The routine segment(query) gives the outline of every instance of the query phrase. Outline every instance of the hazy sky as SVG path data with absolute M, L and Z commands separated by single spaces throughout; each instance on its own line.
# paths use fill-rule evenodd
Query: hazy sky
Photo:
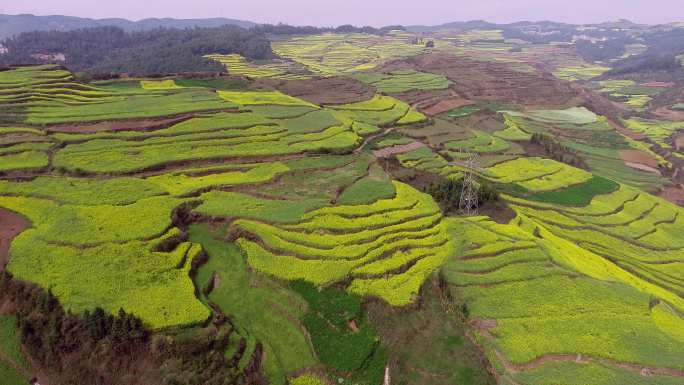
M 220 16 L 269 23 L 283 22 L 300 25 L 304 24 L 326 26 L 350 23 L 355 25 L 422 24 L 438 24 L 443 22 L 482 19 L 497 22 L 507 22 L 523 20 L 550 20 L 575 23 L 582 23 L 608 21 L 624 18 L 643 23 L 663 23 L 675 21 L 684 21 L 684 0 L 428 0 L 199 0 L 0 0 L 0 13 L 12 14 L 29 13 L 40 15 L 58 14 L 94 18 L 119 17 L 136 20 L 151 17 L 197 18 Z

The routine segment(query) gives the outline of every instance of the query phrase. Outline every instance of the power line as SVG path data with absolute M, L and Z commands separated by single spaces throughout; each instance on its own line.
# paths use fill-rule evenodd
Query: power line
M 477 189 L 474 178 L 474 171 L 477 170 L 477 154 L 467 153 L 467 159 L 464 165 L 463 185 L 459 203 L 459 212 L 463 215 L 468 216 L 477 215 L 477 212 L 479 204 Z

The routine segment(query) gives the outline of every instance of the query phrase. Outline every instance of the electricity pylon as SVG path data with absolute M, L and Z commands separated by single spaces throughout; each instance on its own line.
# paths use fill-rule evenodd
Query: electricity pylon
M 476 215 L 479 205 L 477 189 L 474 179 L 474 171 L 477 170 L 477 154 L 472 154 L 467 154 L 467 159 L 464 165 L 463 185 L 459 203 L 459 211 L 462 215 L 469 216 Z

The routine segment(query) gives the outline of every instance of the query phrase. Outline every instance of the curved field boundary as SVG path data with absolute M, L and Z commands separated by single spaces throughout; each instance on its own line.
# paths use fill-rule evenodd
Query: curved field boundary
M 30 222 L 22 216 L 12 211 L 0 207 L 0 270 L 3 270 L 9 261 L 10 256 L 9 254 L 9 250 L 12 240 L 19 234 L 31 226 Z

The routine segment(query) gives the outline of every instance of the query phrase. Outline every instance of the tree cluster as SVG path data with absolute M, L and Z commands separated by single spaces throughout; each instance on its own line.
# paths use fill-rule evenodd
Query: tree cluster
M 441 178 L 438 180 L 430 183 L 423 191 L 432 196 L 444 212 L 452 212 L 458 210 L 463 186 L 463 179 L 456 180 L 447 178 Z M 489 202 L 496 202 L 499 198 L 499 193 L 493 186 L 483 181 L 479 181 L 477 185 L 478 204 L 481 206 Z
M 56 297 L 50 292 L 31 284 L 14 279 L 9 273 L 0 270 L 0 306 L 16 314 L 19 333 L 24 350 L 35 369 L 50 379 L 51 383 L 69 385 L 91 384 L 112 385 L 175 384 L 192 385 L 261 385 L 265 383 L 259 360 L 252 358 L 246 369 L 238 370 L 236 361 L 225 358 L 224 353 L 231 339 L 240 337 L 227 322 L 216 326 L 188 328 L 182 331 L 150 332 L 140 319 L 120 309 L 115 316 L 99 308 L 80 314 L 74 314 L 64 309 Z M 244 351 L 244 340 L 239 341 Z
M 405 30 L 405 27 L 398 25 L 386 26 L 381 28 L 377 28 L 369 26 L 357 27 L 349 24 L 336 27 L 294 26 L 280 23 L 278 24 L 266 24 L 255 26 L 251 30 L 259 33 L 277 35 L 311 35 L 323 33 L 364 33 L 378 35 L 383 35 L 392 30 Z
M 625 52 L 626 46 L 627 43 L 631 42 L 631 39 L 618 38 L 594 43 L 588 40 L 578 40 L 575 44 L 577 51 L 584 60 L 590 62 L 605 61 L 622 56 Z
M 667 72 L 682 71 L 681 63 L 679 62 L 674 54 L 644 54 L 625 59 L 614 65 L 613 69 L 605 73 L 604 77 L 616 76 L 629 74 L 642 73 L 660 72 L 662 71 Z
M 218 28 L 168 29 L 162 28 L 146 31 L 129 33 L 117 27 L 98 27 L 65 32 L 53 31 L 40 31 L 23 33 L 13 38 L 7 39 L 1 43 L 9 50 L 7 54 L 0 56 L 0 64 L 34 64 L 46 61 L 39 56 L 63 54 L 65 59 L 64 65 L 74 71 L 85 71 L 96 74 L 115 73 L 127 73 L 135 75 L 155 75 L 188 72 L 225 72 L 224 67 L 219 63 L 203 58 L 207 54 L 227 54 L 238 53 L 250 59 L 268 59 L 274 56 L 269 42 L 262 33 L 233 26 L 226 26 Z
M 644 53 L 626 58 L 615 63 L 612 70 L 608 71 L 604 76 L 611 76 L 638 73 L 661 72 L 684 72 L 681 63 L 677 60 L 676 56 L 684 53 L 684 29 L 679 28 L 671 30 L 650 33 L 643 35 L 644 43 L 648 48 Z
M 554 138 L 548 135 L 540 133 L 534 133 L 530 139 L 531 143 L 541 146 L 549 157 L 554 160 L 564 163 L 577 168 L 588 169 L 588 166 L 585 161 L 569 148 L 556 141 Z

